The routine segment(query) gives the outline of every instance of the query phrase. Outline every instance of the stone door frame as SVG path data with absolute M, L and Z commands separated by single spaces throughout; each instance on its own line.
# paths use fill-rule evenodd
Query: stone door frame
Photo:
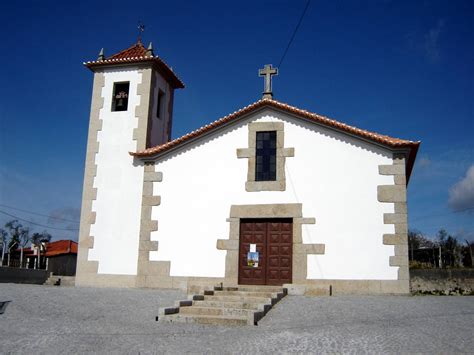
M 292 267 L 292 274 L 293 284 L 305 284 L 307 281 L 307 255 L 324 254 L 325 248 L 325 244 L 304 244 L 302 238 L 302 224 L 316 224 L 315 218 L 305 218 L 302 214 L 302 204 L 298 203 L 292 204 L 267 204 L 245 205 L 231 205 L 230 212 L 230 217 L 226 219 L 229 224 L 229 239 L 217 239 L 217 249 L 227 251 L 225 266 L 225 283 L 228 285 L 238 285 L 239 253 L 240 229 L 240 219 L 253 218 L 291 218 L 293 221 L 293 244 Z

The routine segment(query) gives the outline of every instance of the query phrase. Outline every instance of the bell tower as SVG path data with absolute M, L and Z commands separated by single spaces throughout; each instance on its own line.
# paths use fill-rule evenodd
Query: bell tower
M 171 138 L 172 121 L 174 90 L 180 88 L 184 88 L 184 84 L 173 71 L 159 56 L 155 55 L 151 41 L 146 49 L 139 39 L 138 42 L 130 47 L 113 55 L 106 57 L 102 48 L 96 61 L 90 61 L 83 64 L 93 72 L 100 75 L 127 71 L 132 69 L 142 74 L 142 80 L 139 89 L 134 92 L 140 96 L 139 113 L 147 116 L 145 122 L 139 122 L 142 130 L 146 125 L 146 131 L 139 133 L 143 135 L 137 139 L 137 150 L 141 150 L 168 142 Z M 128 107 L 129 100 L 133 100 L 130 90 L 134 91 L 129 82 L 124 77 L 124 81 L 117 81 L 109 88 L 108 97 L 104 97 L 105 101 L 110 100 L 110 112 L 125 112 L 129 115 L 136 114 L 132 107 Z M 145 117 L 139 117 L 140 121 Z
M 142 198 L 144 167 L 134 160 L 128 153 L 167 143 L 171 138 L 174 90 L 185 86 L 173 71 L 159 56 L 155 55 L 152 44 L 145 48 L 140 39 L 133 46 L 107 57 L 102 49 L 95 61 L 89 61 L 83 64 L 93 72 L 94 78 L 85 167 L 77 268 L 78 284 L 93 284 L 100 274 L 136 275 Z M 110 258 L 110 247 L 115 251 Z

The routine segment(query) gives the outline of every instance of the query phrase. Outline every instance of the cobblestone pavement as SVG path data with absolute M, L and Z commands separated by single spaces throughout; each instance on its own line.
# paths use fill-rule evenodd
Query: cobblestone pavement
M 474 348 L 473 326 L 474 320 L 474 297 L 398 296 L 305 297 L 299 296 L 287 296 L 255 327 L 232 327 L 177 324 L 159 324 L 154 320 L 159 306 L 169 306 L 186 295 L 178 291 L 163 290 L 82 288 L 5 284 L 0 284 L 0 301 L 12 300 L 4 314 L 0 316 L 0 353 L 43 353 L 47 354 L 96 352 L 101 353 L 282 353 L 290 352 L 350 353 L 472 353 Z

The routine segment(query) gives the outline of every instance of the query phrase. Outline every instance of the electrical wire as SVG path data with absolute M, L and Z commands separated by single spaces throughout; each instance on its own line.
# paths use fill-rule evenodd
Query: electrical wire
M 38 226 L 51 229 L 67 231 L 77 231 L 80 229 L 76 229 L 60 228 L 41 224 L 27 220 L 17 216 L 11 214 L 7 212 L 3 211 L 0 210 L 0 213 L 4 214 L 13 218 Z
M 69 222 L 76 223 L 80 223 L 79 221 L 66 219 L 57 217 L 50 216 L 35 212 L 27 210 L 25 210 L 10 206 L 2 204 L 0 204 L 1 207 L 5 207 L 11 209 L 26 213 L 40 216 L 47 217 L 51 219 L 59 220 Z
M 286 47 L 280 60 L 278 65 L 278 69 L 280 68 L 287 54 L 292 43 L 301 24 L 311 2 L 311 0 L 307 0 L 305 7 L 300 17 L 291 37 Z M 287 164 L 285 164 L 285 169 L 289 184 L 290 184 L 292 192 L 297 203 L 299 203 L 299 198 L 297 194 L 295 186 L 291 177 L 291 173 L 290 172 Z M 309 238 L 312 240 L 308 227 L 305 223 L 304 225 L 305 231 Z M 272 116 L 270 119 L 275 130 L 275 122 Z M 322 272 L 318 259 L 315 260 L 318 265 L 318 269 Z
M 302 15 L 301 15 L 299 20 L 289 41 L 287 46 L 282 56 L 278 65 L 278 68 L 280 68 L 293 41 L 300 26 L 305 15 L 310 4 L 311 0 L 308 0 L 303 11 Z
M 452 211 L 447 213 L 439 214 L 435 214 L 422 216 L 412 219 L 411 218 L 411 222 L 431 217 L 436 217 L 448 215 L 455 213 L 459 213 L 471 210 L 474 210 L 474 205 L 473 207 L 469 207 L 464 209 Z

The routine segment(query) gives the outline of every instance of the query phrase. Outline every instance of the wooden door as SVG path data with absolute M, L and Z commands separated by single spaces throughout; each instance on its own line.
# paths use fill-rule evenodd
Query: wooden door
M 239 284 L 260 285 L 279 285 L 292 282 L 292 219 L 241 219 L 240 228 L 239 263 Z M 248 264 L 248 254 L 251 244 L 256 244 L 256 249 L 259 254 L 258 266 L 256 267 Z

